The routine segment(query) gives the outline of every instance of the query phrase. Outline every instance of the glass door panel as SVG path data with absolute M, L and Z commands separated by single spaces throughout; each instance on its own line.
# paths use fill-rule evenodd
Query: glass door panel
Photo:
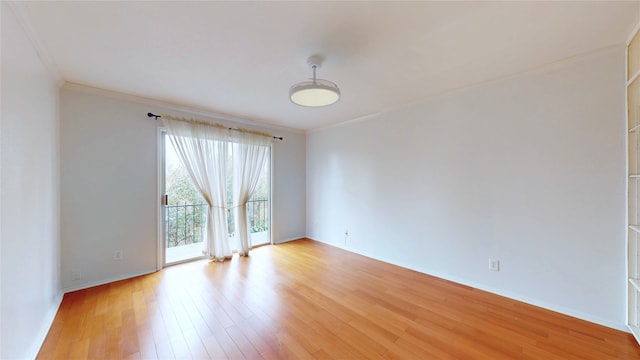
M 164 215 L 165 225 L 165 264 L 170 264 L 182 262 L 202 257 L 203 243 L 206 227 L 207 205 L 193 185 L 188 173 L 179 160 L 177 155 L 165 133 L 165 149 L 164 153 L 165 159 L 165 189 L 166 199 Z

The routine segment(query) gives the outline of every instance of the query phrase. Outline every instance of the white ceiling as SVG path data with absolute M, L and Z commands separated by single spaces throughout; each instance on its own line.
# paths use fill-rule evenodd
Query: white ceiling
M 388 109 L 489 80 L 514 74 L 560 60 L 624 42 L 640 14 L 639 2 L 264 2 L 31 2 L 23 3 L 32 26 L 66 81 L 164 101 L 203 110 L 305 130 L 331 125 Z M 338 103 L 324 108 L 306 108 L 291 104 L 287 91 L 293 83 L 305 80 L 312 75 L 306 64 L 307 56 L 318 54 L 326 58 L 318 76 L 338 83 L 343 95 Z

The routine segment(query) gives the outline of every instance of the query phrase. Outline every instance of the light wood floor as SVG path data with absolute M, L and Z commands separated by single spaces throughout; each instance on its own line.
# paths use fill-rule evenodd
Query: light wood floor
M 640 348 L 629 334 L 603 327 L 460 285 L 380 262 L 309 240 L 301 240 L 275 246 L 267 246 L 252 250 L 250 258 L 238 258 L 222 263 L 197 262 L 168 268 L 160 272 L 72 293 L 66 295 L 39 355 L 40 359 L 58 358 L 65 359 L 170 359 L 174 358 L 215 359 L 301 359 L 314 358 L 331 359 L 391 358 L 414 359 L 640 359 Z

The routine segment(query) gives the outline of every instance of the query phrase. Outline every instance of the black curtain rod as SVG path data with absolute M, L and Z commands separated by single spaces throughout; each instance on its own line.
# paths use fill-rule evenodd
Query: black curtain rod
M 155 118 L 155 120 L 159 120 L 157 119 L 163 116 L 159 115 L 156 115 L 150 112 L 146 115 L 150 118 Z M 283 137 L 280 137 L 272 136 L 272 138 L 277 139 L 282 141 L 283 139 Z M 232 128 L 227 128 L 230 130 L 237 131 L 241 131 L 240 129 Z

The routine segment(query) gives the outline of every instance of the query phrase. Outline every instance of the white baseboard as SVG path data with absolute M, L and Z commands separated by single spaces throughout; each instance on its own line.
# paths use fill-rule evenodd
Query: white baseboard
M 46 315 L 43 321 L 41 328 L 36 335 L 34 343 L 32 347 L 28 353 L 29 357 L 27 358 L 35 359 L 37 356 L 47 336 L 62 302 L 63 297 L 63 293 L 61 290 L 55 297 L 53 305 L 49 310 Z
M 85 289 L 93 287 L 110 283 L 135 277 L 150 274 L 158 271 L 155 268 L 153 269 L 140 272 L 132 273 L 112 278 L 96 281 L 80 284 L 69 287 L 62 289 L 63 293 L 67 293 L 71 292 Z
M 307 237 L 303 236 L 299 236 L 301 237 L 296 237 L 288 239 L 281 240 L 277 241 L 274 241 L 274 244 L 280 244 L 297 240 L 305 239 Z
M 532 305 L 549 310 L 573 317 L 600 325 L 629 333 L 630 331 L 626 324 L 620 324 L 572 309 L 566 307 L 532 298 L 500 289 L 469 281 L 465 279 L 434 271 L 390 260 L 383 257 L 376 256 L 360 250 L 334 243 L 325 242 L 307 237 L 308 238 L 338 248 L 370 258 L 401 267 L 453 282 L 471 287 Z

